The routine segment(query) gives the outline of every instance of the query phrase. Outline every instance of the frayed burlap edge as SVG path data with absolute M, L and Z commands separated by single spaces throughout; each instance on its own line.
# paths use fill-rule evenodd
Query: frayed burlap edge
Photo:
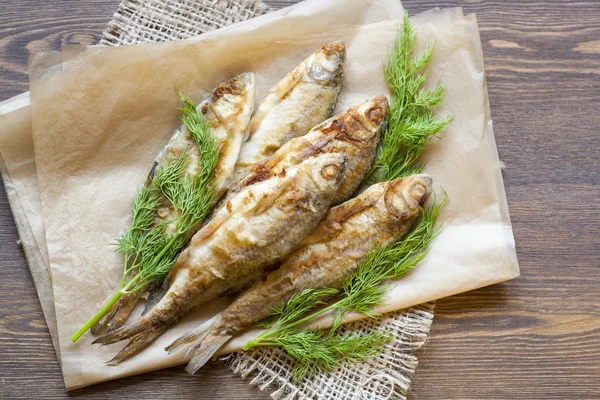
M 266 13 L 271 9 L 260 0 L 123 0 L 108 25 L 100 41 L 100 45 L 114 46 L 128 44 L 151 42 L 160 42 L 180 40 L 252 18 Z
M 272 391 L 271 398 L 279 400 L 314 399 L 322 400 L 345 399 L 351 400 L 406 399 L 418 362 L 415 352 L 423 347 L 427 340 L 434 315 L 434 302 L 384 315 L 376 319 L 364 319 L 343 326 L 342 332 L 366 333 L 379 330 L 389 333 L 393 338 L 384 352 L 374 358 L 358 364 L 344 364 L 338 369 L 332 372 L 308 378 L 299 384 L 292 383 L 291 376 L 294 360 L 279 348 L 258 348 L 245 353 L 238 353 L 223 358 L 237 375 L 250 379 L 250 383 L 264 390 Z
M 345 364 L 335 371 L 306 379 L 298 385 L 290 381 L 294 362 L 285 352 L 277 348 L 258 348 L 246 353 L 237 353 L 224 358 L 235 374 L 250 379 L 250 384 L 271 391 L 271 397 L 278 400 L 312 399 L 323 400 L 369 400 L 406 399 L 418 362 L 415 352 L 426 343 L 434 315 L 434 303 L 429 303 L 385 315 L 377 319 L 364 319 L 344 326 L 343 330 L 363 333 L 380 330 L 390 333 L 394 339 L 386 346 L 386 351 L 374 358 L 359 364 Z M 267 13 L 271 8 L 259 0 L 123 0 L 103 34 L 100 44 L 107 46 L 152 42 L 160 42 L 181 40 Z

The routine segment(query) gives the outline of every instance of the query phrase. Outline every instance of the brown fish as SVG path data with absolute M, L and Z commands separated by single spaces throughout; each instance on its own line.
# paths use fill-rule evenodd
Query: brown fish
M 129 344 L 109 363 L 116 364 L 136 354 L 151 343 L 170 326 L 196 307 L 230 290 L 244 287 L 259 278 L 268 266 L 272 265 L 287 255 L 313 230 L 324 215 L 341 183 L 346 169 L 347 157 L 337 153 L 327 153 L 307 160 L 283 175 L 274 177 L 246 188 L 229 201 L 215 216 L 211 222 L 200 230 L 192 239 L 189 247 L 181 253 L 167 280 L 170 284 L 168 292 L 152 310 L 136 322 L 116 330 L 98 339 L 95 343 L 109 344 L 130 338 Z
M 258 107 L 250 123 L 247 140 L 243 145 L 235 167 L 235 174 L 231 188 L 212 211 L 205 221 L 210 221 L 214 215 L 233 195 L 238 182 L 245 177 L 277 151 L 280 147 L 291 139 L 304 135 L 313 127 L 331 116 L 336 104 L 341 88 L 343 78 L 346 53 L 345 45 L 340 42 L 333 42 L 325 45 L 301 63 L 270 90 Z M 150 311 L 166 292 L 164 286 L 157 286 L 152 287 L 144 310 L 144 314 Z
M 192 374 L 200 368 L 231 338 L 249 328 L 256 322 L 267 317 L 275 307 L 290 299 L 295 294 L 309 288 L 340 288 L 343 282 L 373 250 L 391 243 L 407 234 L 423 210 L 423 206 L 431 192 L 432 179 L 427 175 L 422 174 L 373 185 L 357 197 L 331 209 L 312 234 L 305 239 L 294 252 L 290 254 L 279 269 L 271 273 L 238 296 L 228 308 L 199 327 L 183 336 L 165 349 L 172 353 L 189 342 L 194 345 L 187 351 L 193 355 L 186 370 Z
M 242 73 L 216 87 L 211 94 L 196 107 L 205 116 L 211 127 L 212 133 L 218 140 L 221 146 L 218 163 L 214 171 L 215 193 L 217 198 L 223 195 L 232 182 L 235 164 L 247 131 L 254 104 L 255 87 L 254 74 L 250 73 Z M 186 175 L 196 175 L 198 170 L 199 154 L 199 149 L 189 130 L 185 126 L 181 126 L 171 137 L 167 144 L 155 159 L 155 163 L 148 178 L 148 183 L 153 177 L 158 166 L 163 167 L 178 159 L 185 150 L 190 162 Z M 103 329 L 108 332 L 123 326 L 145 291 L 141 290 L 134 293 L 123 295 L 110 311 L 97 323 L 91 329 L 92 334 L 100 333 Z M 156 215 L 156 224 L 175 218 L 175 210 L 167 199 L 163 198 Z M 187 237 L 191 238 L 201 226 L 200 224 L 190 230 Z M 166 231 L 173 234 L 176 228 L 174 224 L 166 226 Z M 127 279 L 133 278 L 135 271 Z
M 252 173 L 242 180 L 234 192 L 257 182 L 282 173 L 306 159 L 325 152 L 337 152 L 345 154 L 348 158 L 348 168 L 343 182 L 333 202 L 334 206 L 348 199 L 355 191 L 371 167 L 376 155 L 381 136 L 389 115 L 389 107 L 388 100 L 383 94 L 369 99 L 353 107 L 318 125 L 305 135 L 291 140 L 285 144 L 268 160 L 254 169 Z
M 331 204 L 336 205 L 350 197 L 355 191 L 371 167 L 376 155 L 382 132 L 385 127 L 389 113 L 389 107 L 387 98 L 381 95 L 369 99 L 357 105 L 318 125 L 305 135 L 291 140 L 285 144 L 269 159 L 265 163 L 261 164 L 248 176 L 241 181 L 235 189 L 229 191 L 224 200 L 223 205 L 234 195 L 248 186 L 285 173 L 289 169 L 309 158 L 328 152 L 336 152 L 348 156 L 348 165 L 345 177 Z M 166 291 L 161 288 L 155 288 L 146 302 L 146 310 L 150 310 L 160 299 Z
M 325 45 L 305 60 L 271 89 L 258 107 L 250 122 L 248 139 L 243 145 L 235 169 L 234 185 L 251 172 L 256 166 L 270 157 L 284 144 L 292 138 L 304 135 L 313 127 L 330 117 L 335 107 L 342 83 L 346 53 L 344 44 L 340 42 L 333 42 Z

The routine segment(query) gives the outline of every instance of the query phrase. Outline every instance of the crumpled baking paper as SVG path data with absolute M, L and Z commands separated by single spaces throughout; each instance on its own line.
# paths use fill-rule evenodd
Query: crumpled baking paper
M 53 303 L 48 290 L 49 275 L 35 280 L 51 331 L 51 305 L 55 306 L 58 343 L 66 387 L 70 389 L 183 363 L 183 353 L 167 356 L 163 349 L 172 340 L 226 306 L 228 298 L 217 299 L 178 323 L 141 354 L 115 368 L 104 365 L 123 345 L 89 346 L 93 338 L 88 333 L 75 345 L 68 340 L 74 331 L 96 312 L 108 294 L 114 292 L 123 265 L 110 243 L 129 225 L 131 201 L 137 188 L 143 183 L 153 159 L 178 124 L 178 102 L 175 85 L 198 100 L 216 85 L 239 72 L 254 71 L 257 79 L 257 100 L 293 67 L 327 41 L 344 40 L 348 48 L 347 71 L 338 112 L 370 96 L 387 92 L 381 66 L 394 42 L 402 10 L 395 1 L 358 1 L 325 0 L 304 2 L 294 8 L 252 20 L 184 42 L 168 44 L 149 44 L 110 49 L 71 47 L 61 54 L 41 54 L 32 61 L 32 114 L 35 157 L 31 147 L 31 120 L 27 120 L 28 109 L 0 103 L 0 150 L 6 165 L 4 177 L 12 204 L 21 202 L 21 211 L 14 210 L 21 236 L 29 229 L 31 239 L 28 253 L 40 252 L 37 259 L 28 255 L 31 269 L 41 276 L 47 265 L 53 287 Z M 433 175 L 438 194 L 445 190 L 451 200 L 440 216 L 446 226 L 425 261 L 393 287 L 379 311 L 390 311 L 516 277 L 519 273 L 510 222 L 491 125 L 480 43 L 475 17 L 463 18 L 461 9 L 425 12 L 412 20 L 418 29 L 419 49 L 434 37 L 437 43 L 428 77 L 428 86 L 441 81 L 446 86 L 445 102 L 439 110 L 440 115 L 453 113 L 456 121 L 426 150 L 427 171 Z M 256 332 L 250 332 L 228 344 L 226 351 L 236 350 Z M 390 17 L 397 21 L 378 22 Z M 349 314 L 347 320 L 361 317 Z

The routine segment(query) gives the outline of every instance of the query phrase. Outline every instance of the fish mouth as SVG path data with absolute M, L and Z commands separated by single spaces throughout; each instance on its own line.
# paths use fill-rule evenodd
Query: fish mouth
M 344 65 L 346 58 L 346 49 L 344 43 L 339 41 L 324 44 L 322 47 L 316 54 L 309 66 L 308 73 L 315 82 L 322 85 L 331 86 L 338 86 L 341 82 L 344 72 Z
M 409 177 L 414 181 L 410 190 L 410 194 L 411 198 L 417 202 L 421 206 L 423 206 L 431 195 L 432 189 L 433 180 L 431 176 L 427 174 L 419 174 Z
M 367 100 L 350 109 L 344 114 L 336 119 L 332 124 L 332 128 L 336 131 L 337 139 L 351 142 L 359 146 L 367 146 L 373 143 L 374 137 L 378 140 L 383 128 L 388 120 L 389 114 L 389 106 L 387 98 L 382 95 Z
M 254 74 L 250 72 L 244 72 L 221 84 L 216 87 L 213 91 L 211 95 L 211 100 L 214 104 L 220 99 L 226 95 L 230 95 L 239 96 L 246 94 L 251 86 L 254 80 Z
M 377 126 L 383 125 L 387 120 L 389 116 L 390 109 L 388 100 L 385 95 L 380 95 L 372 98 L 367 101 L 367 103 L 370 107 L 365 113 L 369 121 L 373 124 Z

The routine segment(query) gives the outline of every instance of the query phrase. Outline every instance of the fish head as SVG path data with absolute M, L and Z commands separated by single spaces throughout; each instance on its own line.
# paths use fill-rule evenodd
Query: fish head
M 236 76 L 229 80 L 218 85 L 207 99 L 201 104 L 201 111 L 206 115 L 209 120 L 214 119 L 214 123 L 220 122 L 224 121 L 230 123 L 234 122 L 237 117 L 242 114 L 251 112 L 254 103 L 255 87 L 255 81 L 254 74 L 250 72 L 246 72 Z M 213 111 L 214 115 L 210 115 L 209 111 Z
M 340 153 L 332 153 L 323 154 L 316 157 L 310 158 L 303 162 L 300 167 L 304 170 L 310 179 L 306 182 L 312 186 L 316 186 L 315 190 L 334 193 L 339 188 L 346 171 L 348 160 L 347 156 Z
M 336 131 L 336 139 L 351 143 L 360 147 L 366 146 L 371 147 L 377 146 L 379 142 L 383 128 L 387 122 L 390 110 L 388 101 L 385 96 L 382 95 L 371 98 L 351 108 L 346 112 L 338 115 L 331 123 L 331 128 Z
M 346 60 L 346 49 L 344 43 L 339 41 L 335 41 L 324 45 L 321 49 L 312 55 L 308 60 L 306 74 L 309 79 L 321 85 L 336 86 L 340 84 L 343 77 L 345 60 Z
M 383 128 L 386 124 L 389 117 L 390 109 L 387 97 L 383 95 L 378 95 L 367 100 L 356 106 L 356 111 L 355 116 L 366 129 L 362 130 L 364 135 L 371 135 L 380 134 Z
M 399 178 L 389 182 L 388 187 L 385 193 L 385 202 L 387 210 L 395 216 L 401 219 L 405 219 L 417 216 L 423 208 L 432 191 L 432 176 L 425 174 L 417 174 L 403 178 Z

